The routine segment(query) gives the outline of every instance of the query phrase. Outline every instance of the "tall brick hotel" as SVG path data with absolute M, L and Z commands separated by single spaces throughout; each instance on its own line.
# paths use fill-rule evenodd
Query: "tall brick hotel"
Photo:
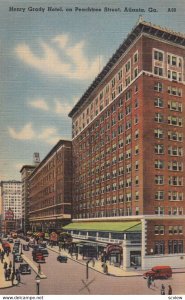
M 68 115 L 72 118 L 72 161 L 73 165 L 72 206 L 72 222 L 63 227 L 78 240 L 109 252 L 110 263 L 114 263 L 126 269 L 135 265 L 140 266 L 144 269 L 154 265 L 166 264 L 175 267 L 185 267 L 185 174 L 184 170 L 185 158 L 185 100 L 185 35 L 152 24 L 140 19 L 139 21 L 101 72 L 94 80 Z M 110 244 L 117 246 L 110 251 Z

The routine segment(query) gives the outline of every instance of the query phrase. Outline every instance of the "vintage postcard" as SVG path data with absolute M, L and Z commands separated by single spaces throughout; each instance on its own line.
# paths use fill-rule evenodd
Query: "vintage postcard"
M 170 295 L 167 299 L 183 299 L 185 294 L 185 98 L 185 0 L 168 1 L 96 0 L 32 0 L 0 0 L 0 7 L 0 157 L 0 293 L 4 299 L 38 299 L 72 295 L 78 297 L 82 295 L 101 296 L 123 295 L 136 298 L 158 295 Z

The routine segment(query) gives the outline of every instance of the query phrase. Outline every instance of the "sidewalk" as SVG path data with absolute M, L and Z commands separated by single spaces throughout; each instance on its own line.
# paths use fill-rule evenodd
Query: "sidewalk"
M 0 289 L 5 288 L 11 287 L 12 286 L 11 279 L 10 281 L 6 281 L 4 275 L 4 262 L 6 261 L 8 264 L 9 265 L 10 260 L 10 256 L 7 257 L 6 253 L 4 257 L 3 263 L 2 264 L 0 260 Z M 1 245 L 0 248 L 2 249 Z
M 119 277 L 125 277 L 138 276 L 142 276 L 144 272 L 140 270 L 132 270 L 134 269 L 128 270 L 126 271 L 118 267 L 116 267 L 112 265 L 107 264 L 108 268 L 108 274 L 106 274 L 103 272 L 102 263 L 100 260 L 95 260 L 95 265 L 93 268 L 93 263 L 91 262 L 89 262 L 88 267 L 96 271 L 105 275 L 107 275 Z M 75 256 L 70 257 L 72 256 L 66 250 L 62 249 L 60 253 L 62 255 L 66 256 L 70 259 L 76 262 L 86 266 L 86 264 L 87 260 L 83 260 L 81 255 L 79 253 L 78 258 L 77 260 Z M 52 246 L 54 247 L 47 246 L 47 249 L 55 252 L 59 254 L 58 246 Z

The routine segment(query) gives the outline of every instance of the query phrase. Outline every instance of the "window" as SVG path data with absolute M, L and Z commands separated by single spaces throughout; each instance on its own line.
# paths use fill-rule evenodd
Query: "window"
M 164 122 L 164 118 L 162 114 L 160 113 L 155 113 L 155 121 L 158 123 L 163 123 Z
M 168 200 L 173 201 L 182 201 L 183 199 L 183 192 L 171 191 L 169 191 L 168 194 Z
M 168 149 L 168 154 L 172 156 L 183 156 L 183 148 L 174 146 L 173 148 L 173 146 L 169 146 Z
M 155 145 L 155 153 L 158 154 L 164 154 L 164 145 L 160 144 L 156 144 L 158 145 Z
M 154 253 L 157 254 L 164 254 L 165 249 L 165 245 L 164 241 L 156 241 L 154 245 Z
M 118 80 L 121 80 L 122 78 L 122 74 L 123 76 L 122 68 L 118 73 Z
M 131 61 L 130 60 L 125 64 L 125 69 L 127 73 L 130 69 L 131 67 Z
M 183 112 L 182 111 L 182 103 L 177 102 L 173 101 L 168 101 L 168 108 L 173 111 Z
M 183 140 L 183 134 L 179 132 L 174 132 L 168 131 L 168 138 L 169 140 L 182 142 Z
M 163 90 L 163 86 L 161 82 L 156 82 L 154 85 L 154 90 L 158 92 L 162 92 Z
M 159 190 L 161 191 L 156 191 L 155 196 L 155 200 L 164 200 L 164 191 Z
M 181 162 L 175 161 L 171 161 L 169 162 L 168 163 L 168 170 L 173 171 L 182 171 L 183 169 L 183 163 Z
M 138 74 L 138 67 L 134 69 L 133 74 L 133 78 L 136 78 Z
M 159 76 L 163 76 L 163 68 L 154 66 L 154 74 Z
M 176 186 L 183 186 L 183 177 L 175 176 L 169 176 L 169 185 Z
M 154 52 L 154 59 L 159 61 L 163 61 L 163 52 L 156 50 Z
M 164 104 L 163 99 L 159 98 L 155 98 L 154 102 L 154 106 L 159 108 L 163 108 L 164 106 Z
M 168 253 L 170 254 L 181 253 L 185 252 L 183 250 L 183 240 L 169 240 L 168 243 Z
M 126 93 L 126 101 L 130 99 L 131 99 L 131 90 L 128 90 Z
M 133 62 L 136 63 L 138 62 L 138 51 L 134 53 L 133 58 Z
M 164 138 L 164 134 L 162 130 L 160 129 L 156 129 L 155 128 L 154 133 L 155 138 L 162 139 Z
M 164 183 L 164 176 L 162 175 L 155 175 L 155 184 L 159 185 L 163 185 Z
M 131 105 L 128 105 L 126 108 L 126 115 L 130 114 L 131 112 Z
M 158 215 L 164 215 L 164 207 L 155 207 L 155 214 Z
M 168 92 L 170 95 L 182 97 L 182 89 L 180 88 L 169 86 L 168 87 Z
M 159 225 L 161 226 L 157 225 L 154 227 L 155 233 L 155 235 L 164 235 L 164 226 Z
M 181 118 L 174 116 L 168 116 L 168 123 L 169 125 L 178 126 L 182 126 L 182 118 Z
M 155 169 L 164 169 L 164 161 L 160 160 L 155 160 Z
M 114 77 L 111 82 L 112 88 L 115 87 L 115 81 L 116 83 L 115 78 L 116 77 Z

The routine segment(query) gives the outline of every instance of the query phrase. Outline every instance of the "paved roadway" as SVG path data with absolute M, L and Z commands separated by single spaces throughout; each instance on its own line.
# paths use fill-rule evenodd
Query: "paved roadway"
M 93 280 L 93 282 L 87 287 L 91 290 L 86 289 L 82 289 L 87 281 L 86 280 L 86 271 L 85 266 L 69 259 L 67 264 L 57 262 L 56 258 L 57 254 L 49 250 L 49 256 L 46 260 L 46 264 L 41 264 L 42 271 L 47 275 L 47 279 L 42 279 L 40 285 L 40 294 L 45 295 L 96 295 L 153 295 L 160 294 L 160 287 L 162 282 L 167 287 L 170 283 L 173 289 L 173 294 L 178 294 L 185 295 L 185 284 L 184 286 L 185 277 L 185 273 L 174 274 L 172 279 L 166 280 L 157 280 L 155 283 L 156 287 L 148 289 L 146 283 L 142 276 L 140 277 L 118 277 L 108 276 L 97 272 L 89 268 L 89 278 L 88 283 Z M 36 275 L 33 271 L 31 275 L 22 275 L 21 279 L 22 283 L 18 286 L 2 290 L 1 289 L 1 294 L 6 295 L 28 295 L 26 294 L 35 295 L 36 293 L 35 275 Z M 24 254 L 31 258 L 31 251 L 25 251 Z

